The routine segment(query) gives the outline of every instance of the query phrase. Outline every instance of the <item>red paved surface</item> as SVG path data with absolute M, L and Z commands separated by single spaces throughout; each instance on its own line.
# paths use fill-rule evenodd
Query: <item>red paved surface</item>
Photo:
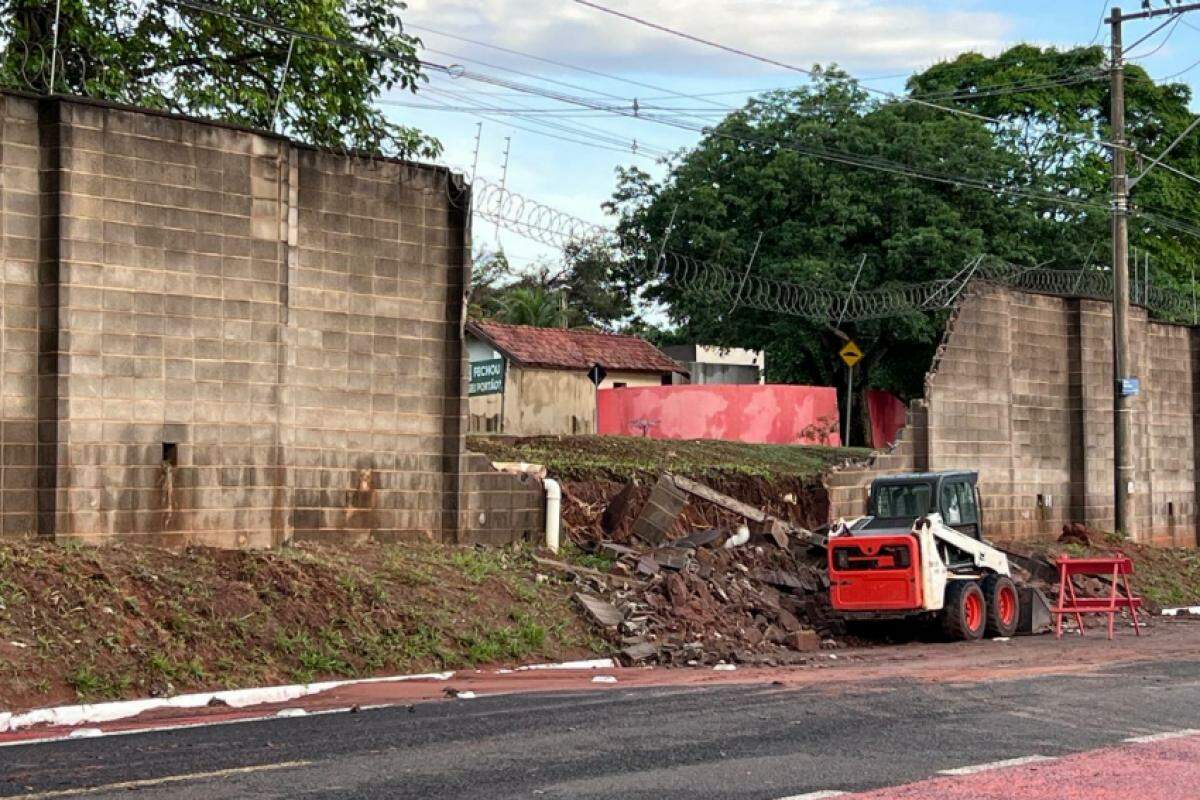
M 1192 800 L 1200 796 L 1200 735 L 1153 743 L 1107 748 L 1067 757 L 1055 761 L 993 770 L 968 776 L 931 779 L 913 784 L 845 796 L 847 800 L 979 800 L 1120 800 Z

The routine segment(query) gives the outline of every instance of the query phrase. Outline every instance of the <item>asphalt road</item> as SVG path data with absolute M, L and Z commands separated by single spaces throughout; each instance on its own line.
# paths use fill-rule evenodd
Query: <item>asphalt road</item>
M 922 780 L 941 770 L 1031 755 L 1057 756 L 1119 743 L 1127 737 L 1200 726 L 1200 661 L 1120 665 L 1094 674 L 963 684 L 891 680 L 868 685 L 795 688 L 736 686 L 485 697 L 418 704 L 414 706 L 213 726 L 202 728 L 0 748 L 0 796 L 61 797 L 130 798 L 201 798 L 504 798 L 769 800 L 825 790 L 859 791 Z

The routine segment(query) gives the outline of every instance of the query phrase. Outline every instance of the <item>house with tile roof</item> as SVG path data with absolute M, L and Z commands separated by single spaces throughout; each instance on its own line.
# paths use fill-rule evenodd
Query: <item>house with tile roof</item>
M 467 324 L 466 333 L 470 367 L 470 431 L 524 435 L 590 433 L 596 429 L 596 389 L 668 385 L 687 380 L 687 370 L 656 347 L 639 337 L 588 330 L 573 330 L 502 324 L 488 321 L 472 321 Z M 601 380 L 597 388 L 589 374 L 598 366 Z

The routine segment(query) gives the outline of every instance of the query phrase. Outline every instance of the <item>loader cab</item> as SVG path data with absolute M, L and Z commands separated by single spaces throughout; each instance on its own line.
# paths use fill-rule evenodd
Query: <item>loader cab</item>
M 865 534 L 895 530 L 908 530 L 916 520 L 930 513 L 940 513 L 945 524 L 964 534 L 982 540 L 982 512 L 977 484 L 978 473 L 971 471 L 942 472 L 898 474 L 877 478 L 871 485 L 868 513 L 872 520 L 862 529 Z

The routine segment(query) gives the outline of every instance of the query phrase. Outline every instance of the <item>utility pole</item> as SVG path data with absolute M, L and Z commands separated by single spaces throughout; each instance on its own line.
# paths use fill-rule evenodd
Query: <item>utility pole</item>
M 1200 9 L 1200 3 L 1168 6 L 1153 10 L 1147 1 L 1140 13 L 1123 14 L 1120 7 L 1113 7 L 1108 22 L 1111 28 L 1110 78 L 1113 169 L 1112 186 L 1113 342 L 1114 416 L 1114 499 L 1115 529 L 1128 538 L 1134 538 L 1134 512 L 1132 500 L 1134 478 L 1133 451 L 1132 400 L 1138 390 L 1130 372 L 1131 362 L 1128 343 L 1129 287 L 1129 239 L 1128 235 L 1129 191 L 1180 141 L 1196 126 L 1195 122 L 1132 180 L 1127 173 L 1127 145 L 1125 131 L 1124 54 L 1122 23 L 1126 21 L 1167 16 L 1168 20 L 1137 41 L 1133 48 L 1185 12 Z
M 1131 538 L 1133 534 L 1132 484 L 1134 477 L 1132 445 L 1132 415 L 1131 398 L 1124 393 L 1124 378 L 1129 377 L 1128 321 L 1129 305 L 1128 228 L 1128 196 L 1125 141 L 1124 65 L 1121 8 L 1114 7 L 1110 18 L 1111 32 L 1111 115 L 1113 150 L 1112 205 L 1113 321 L 1114 438 L 1114 521 L 1116 530 Z

